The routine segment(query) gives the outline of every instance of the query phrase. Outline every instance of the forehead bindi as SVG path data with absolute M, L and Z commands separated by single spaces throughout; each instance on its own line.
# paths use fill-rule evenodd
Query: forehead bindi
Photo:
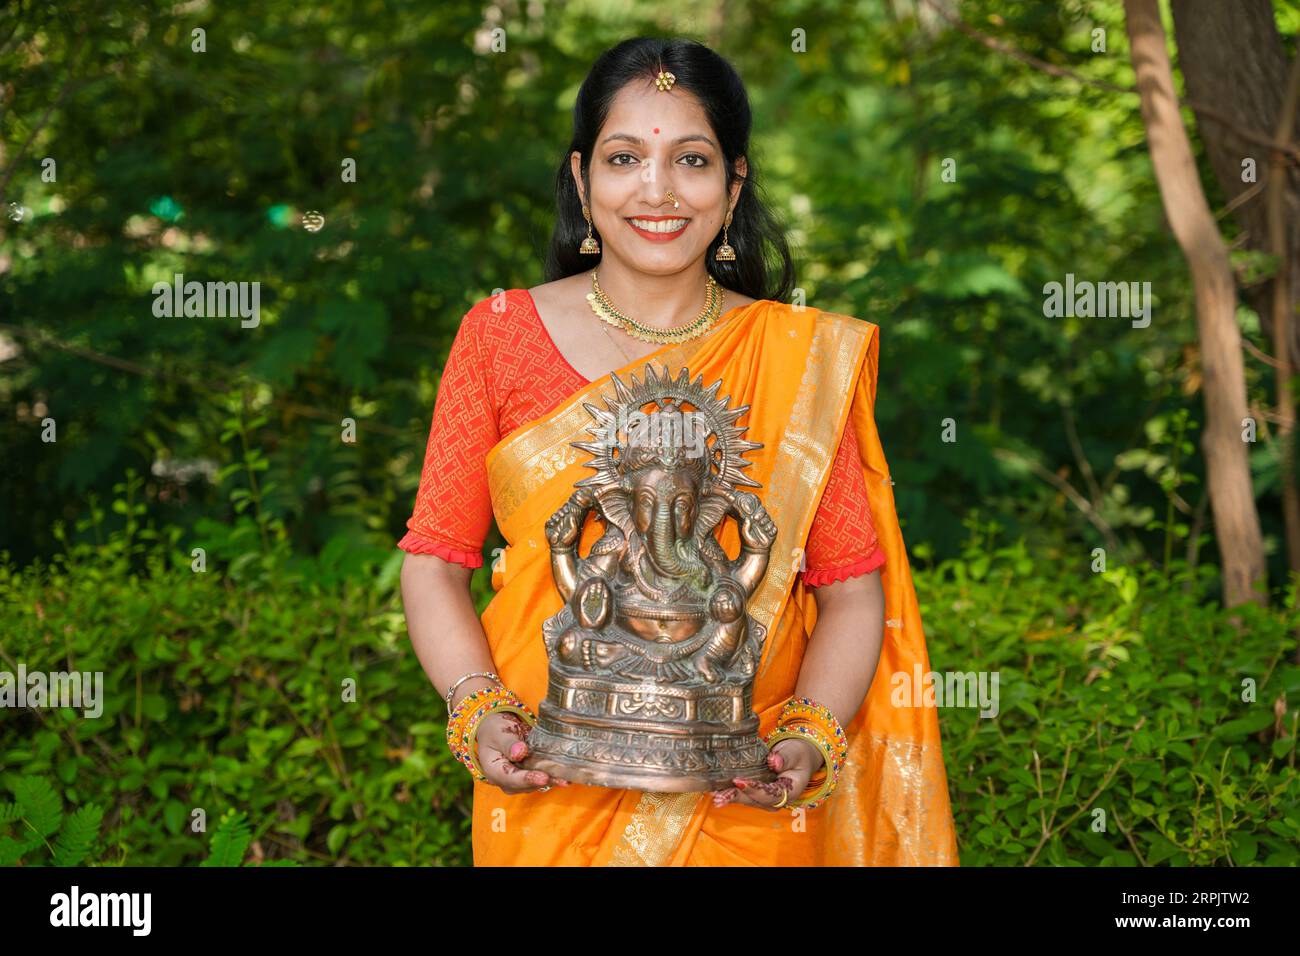
M 653 86 L 643 90 L 629 84 L 616 96 L 607 115 L 600 140 L 614 133 L 624 133 L 644 139 L 654 137 L 666 138 L 671 140 L 690 135 L 706 136 L 711 141 L 714 137 L 704 109 L 694 97 L 684 93 L 669 93 L 656 90 Z

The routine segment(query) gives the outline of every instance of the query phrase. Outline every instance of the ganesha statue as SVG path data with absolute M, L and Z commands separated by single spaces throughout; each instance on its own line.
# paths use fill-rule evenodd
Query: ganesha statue
M 594 456 L 586 463 L 596 473 L 575 482 L 573 493 L 546 523 L 552 574 L 564 606 L 543 623 L 543 639 L 548 657 L 548 690 L 528 739 L 531 754 L 523 764 L 577 783 L 668 792 L 705 791 L 731 786 L 732 777 L 772 780 L 752 703 L 752 685 L 767 632 L 747 611 L 747 603 L 764 577 L 778 529 L 757 495 L 743 488 L 762 486 L 744 474 L 745 452 L 763 445 L 743 439 L 744 428 L 735 424 L 750 406 L 729 407 L 729 397 L 719 398 L 720 380 L 707 388 L 684 367 L 674 380 L 666 367 L 661 377 L 648 363 L 640 382 L 633 373 L 627 383 L 612 373 L 613 395 L 603 395 L 604 410 L 586 402 L 594 440 L 570 443 Z M 740 539 L 737 557 L 730 558 L 715 534 L 730 515 Z M 579 540 L 593 511 L 604 527 L 584 557 L 579 555 Z

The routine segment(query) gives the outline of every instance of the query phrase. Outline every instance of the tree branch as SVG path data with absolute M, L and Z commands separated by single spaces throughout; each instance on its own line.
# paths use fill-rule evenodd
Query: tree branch
M 987 48 L 1012 58 L 1042 72 L 1115 93 L 1138 95 L 1136 87 L 1127 87 L 1092 78 L 1071 69 L 1055 65 L 1029 54 L 1010 43 L 985 34 L 947 10 L 936 0 L 920 0 L 954 28 Z M 1238 134 L 1241 138 L 1285 154 L 1295 163 L 1300 163 L 1300 145 L 1275 139 L 1264 133 L 1241 126 L 1230 116 L 1196 101 L 1180 98 L 1180 106 L 1191 108 L 1200 116 L 1213 120 Z
M 1072 409 L 1067 405 L 1063 405 L 1062 410 L 1065 421 L 1067 438 L 1080 469 L 1089 488 L 1090 494 L 1095 505 L 1099 507 L 1104 496 L 1097 482 L 1089 460 L 1084 452 L 1081 442 L 1078 436 Z
M 1101 517 L 1090 501 L 1076 490 L 1068 481 L 1051 471 L 1035 460 L 1007 448 L 994 448 L 992 453 L 996 459 L 1017 465 L 1025 465 L 1036 475 L 1056 488 L 1070 500 L 1093 526 L 1102 534 L 1110 551 L 1117 552 L 1122 549 L 1113 529 Z

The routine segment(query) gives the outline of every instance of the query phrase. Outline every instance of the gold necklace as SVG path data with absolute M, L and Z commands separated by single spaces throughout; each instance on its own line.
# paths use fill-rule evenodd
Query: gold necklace
M 599 286 L 597 270 L 592 270 L 592 292 L 586 296 L 594 312 L 602 321 L 622 329 L 634 338 L 658 344 L 672 344 L 687 341 L 700 335 L 709 329 L 721 313 L 725 294 L 711 276 L 707 276 L 706 289 L 706 305 L 699 315 L 689 323 L 668 329 L 660 329 L 644 325 L 618 310 Z

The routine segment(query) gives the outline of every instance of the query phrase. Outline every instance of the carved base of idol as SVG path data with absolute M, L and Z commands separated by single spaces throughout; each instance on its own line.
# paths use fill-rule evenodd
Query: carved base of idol
M 722 659 L 709 658 L 720 650 L 709 646 L 710 629 L 701 629 L 692 639 L 674 643 L 649 642 L 614 625 L 597 631 L 581 626 L 568 606 L 543 626 L 548 650 L 554 649 L 547 696 L 539 706 L 538 723 L 527 737 L 534 756 L 524 764 L 576 783 L 677 793 L 727 788 L 737 776 L 766 781 L 776 778 L 766 765 L 767 748 L 758 735 L 758 719 L 752 710 L 749 680 L 766 629 L 747 615 L 741 619 L 752 638 L 735 645 L 723 639 Z M 679 625 L 684 618 L 667 615 L 658 619 Z M 622 681 L 611 675 L 631 675 Z M 700 675 L 707 670 L 713 682 Z
M 549 661 L 549 687 L 528 740 L 532 754 L 523 764 L 577 783 L 668 792 L 705 791 L 730 786 L 733 777 L 774 780 L 752 708 L 752 686 L 766 631 L 745 609 L 766 570 L 777 529 L 757 496 L 735 486 L 760 486 L 743 474 L 745 450 L 762 446 L 744 440 L 736 421 L 749 407 L 730 408 L 718 395 L 720 381 L 706 389 L 683 369 L 677 379 L 659 378 L 647 364 L 643 381 L 626 384 L 612 375 L 616 396 L 605 397 L 606 411 L 586 403 L 598 441 L 572 443 L 596 456 L 588 463 L 598 474 L 575 483 L 574 493 L 546 523 L 553 575 L 565 606 L 543 624 L 543 637 Z M 576 551 L 582 529 L 593 510 L 604 520 L 604 533 L 583 558 Z M 741 553 L 731 560 L 714 534 L 729 515 L 736 519 Z

